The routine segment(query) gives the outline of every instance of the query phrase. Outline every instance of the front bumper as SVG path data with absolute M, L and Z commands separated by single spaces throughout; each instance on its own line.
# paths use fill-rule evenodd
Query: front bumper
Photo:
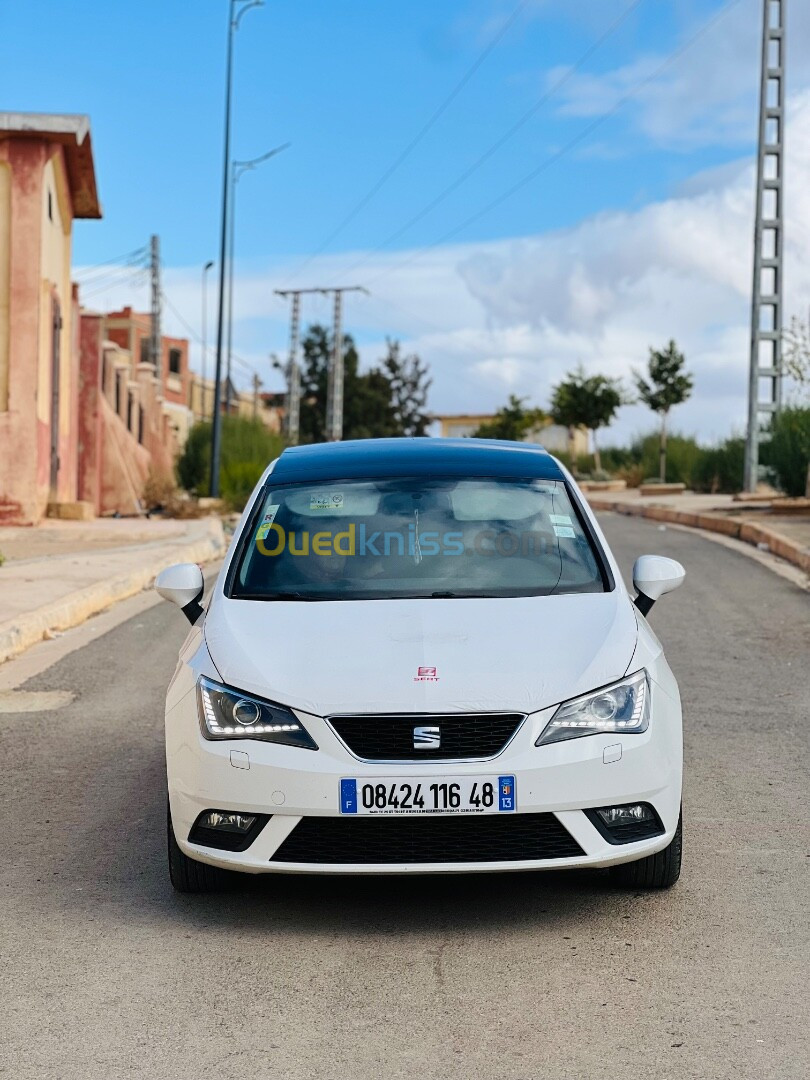
M 206 741 L 200 733 L 195 689 L 190 689 L 168 709 L 166 719 L 167 765 L 171 814 L 178 846 L 191 858 L 225 868 L 253 873 L 267 872 L 364 874 L 445 873 L 604 867 L 632 861 L 665 848 L 674 836 L 680 812 L 682 763 L 680 703 L 653 681 L 650 728 L 641 735 L 598 734 L 537 748 L 535 742 L 554 710 L 547 709 L 529 716 L 503 753 L 485 761 L 380 764 L 360 761 L 347 750 L 324 719 L 301 713 L 300 719 L 320 747 L 314 751 L 251 740 Z M 441 781 L 450 776 L 490 775 L 494 772 L 516 776 L 517 814 L 553 814 L 579 846 L 582 854 L 561 858 L 448 862 L 287 862 L 276 859 L 276 852 L 304 817 L 339 817 L 339 788 L 341 777 L 384 777 Z M 188 837 L 195 820 L 206 808 L 272 815 L 247 851 L 230 852 L 190 843 Z M 589 820 L 585 809 L 633 802 L 651 803 L 663 823 L 664 832 L 652 838 L 622 845 L 611 844 Z

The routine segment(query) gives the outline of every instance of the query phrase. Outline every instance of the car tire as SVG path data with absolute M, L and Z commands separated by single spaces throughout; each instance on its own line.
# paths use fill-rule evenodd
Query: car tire
M 174 889 L 181 893 L 208 893 L 220 891 L 225 887 L 229 877 L 228 872 L 190 858 L 182 851 L 177 843 L 173 826 L 170 807 L 167 799 L 167 833 L 169 878 Z
M 623 864 L 610 868 L 611 877 L 614 883 L 622 888 L 645 889 L 662 889 L 671 887 L 676 883 L 680 875 L 682 856 L 682 811 L 674 836 L 669 845 L 661 851 L 633 862 Z

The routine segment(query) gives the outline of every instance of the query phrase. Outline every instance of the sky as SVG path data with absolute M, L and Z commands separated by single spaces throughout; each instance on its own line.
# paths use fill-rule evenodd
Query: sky
M 544 407 L 554 384 L 577 364 L 630 381 L 631 368 L 644 366 L 649 348 L 676 338 L 696 379 L 694 397 L 672 415 L 675 429 L 711 442 L 743 427 L 747 378 L 761 0 L 411 0 L 407 6 L 383 0 L 269 0 L 245 13 L 235 37 L 232 158 L 245 161 L 289 141 L 287 150 L 242 175 L 237 188 L 234 335 L 237 381 L 246 386 L 255 370 L 268 390 L 284 385 L 270 357 L 287 353 L 288 309 L 274 289 L 361 284 L 371 293 L 347 296 L 344 327 L 356 338 L 365 367 L 377 361 L 391 336 L 429 363 L 433 380 L 429 405 L 436 413 L 491 412 L 515 392 Z M 228 0 L 71 0 L 0 0 L 0 108 L 11 111 L 88 113 L 104 219 L 74 226 L 74 263 L 87 307 L 147 306 L 145 274 L 127 258 L 157 232 L 162 242 L 166 331 L 192 337 L 192 361 L 201 369 L 201 266 L 218 255 Z M 810 4 L 789 3 L 785 316 L 807 314 L 810 287 Z M 602 443 L 625 441 L 654 426 L 651 415 L 639 405 L 624 407 Z M 328 299 L 314 295 L 303 304 L 304 323 L 331 318 Z M 216 306 L 216 268 L 209 278 L 209 345 Z

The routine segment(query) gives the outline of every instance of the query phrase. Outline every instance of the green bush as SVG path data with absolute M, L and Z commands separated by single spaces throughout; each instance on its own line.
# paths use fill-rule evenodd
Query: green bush
M 222 416 L 220 487 L 221 497 L 234 509 L 241 510 L 264 469 L 283 449 L 283 439 L 268 430 L 261 421 L 239 416 Z M 194 425 L 190 431 L 186 444 L 176 464 L 178 481 L 182 487 L 196 495 L 207 495 L 209 491 L 211 438 L 212 426 L 209 422 Z
M 714 447 L 703 448 L 692 475 L 691 485 L 695 491 L 710 493 L 737 493 L 742 489 L 744 465 L 745 441 L 744 437 L 732 437 Z
M 693 438 L 672 434 L 667 440 L 666 483 L 683 483 L 691 488 L 693 472 L 703 452 Z M 637 464 L 641 466 L 645 478 L 654 478 L 657 482 L 659 475 L 659 461 L 660 437 L 658 431 L 636 439 L 630 448 Z
M 787 407 L 774 419 L 770 439 L 763 443 L 760 450 L 760 457 L 763 464 L 771 467 L 777 476 L 780 488 L 789 496 L 803 496 L 806 490 L 808 466 L 810 459 L 810 408 Z

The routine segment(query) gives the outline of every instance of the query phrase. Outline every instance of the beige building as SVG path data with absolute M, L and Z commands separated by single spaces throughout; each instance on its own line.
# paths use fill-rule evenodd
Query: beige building
M 545 449 L 553 453 L 561 452 L 569 454 L 572 459 L 588 453 L 588 433 L 583 427 L 569 428 L 556 424 L 549 422 L 530 431 L 524 441 L 540 443 Z M 461 438 L 472 437 L 475 431 L 484 424 L 492 422 L 496 417 L 491 414 L 453 414 L 434 417 L 434 421 L 439 423 L 439 436 L 447 438 Z

